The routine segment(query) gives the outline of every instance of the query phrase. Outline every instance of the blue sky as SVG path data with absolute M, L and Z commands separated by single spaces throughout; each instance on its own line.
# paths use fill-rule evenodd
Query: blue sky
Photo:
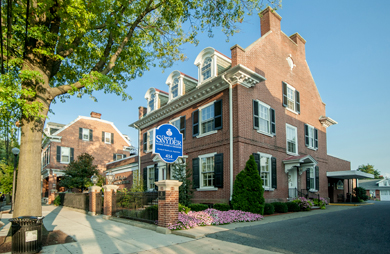
M 328 154 L 351 161 L 351 169 L 356 169 L 363 164 L 371 164 L 383 174 L 390 174 L 390 168 L 384 160 L 389 157 L 390 132 L 386 130 L 390 125 L 388 110 L 383 106 L 390 93 L 388 77 L 389 72 L 390 48 L 390 1 L 382 0 L 369 5 L 367 1 L 356 0 L 352 1 L 336 1 L 284 0 L 282 9 L 276 10 L 282 18 L 281 25 L 282 31 L 288 35 L 298 32 L 306 41 L 306 58 L 323 101 L 326 105 L 326 114 L 339 123 L 327 129 Z M 47 121 L 67 124 L 79 116 L 89 116 L 91 111 L 99 112 L 105 120 L 112 121 L 122 133 L 128 134 L 135 146 L 137 142 L 137 131 L 127 126 L 138 119 L 138 106 L 146 106 L 145 94 L 148 88 L 154 87 L 168 92 L 168 87 L 165 82 L 169 74 L 175 69 L 197 78 L 197 68 L 193 63 L 199 52 L 206 47 L 210 46 L 230 57 L 230 47 L 237 44 L 245 48 L 260 37 L 260 21 L 258 15 L 253 15 L 240 24 L 241 31 L 226 41 L 226 37 L 216 30 L 214 38 L 208 38 L 206 34 L 199 36 L 200 42 L 197 47 L 189 44 L 181 46 L 188 59 L 183 62 L 177 62 L 163 73 L 161 69 L 155 68 L 130 83 L 127 90 L 134 100 L 122 102 L 120 97 L 100 92 L 94 93 L 99 102 L 94 102 L 87 97 L 81 99 L 74 97 L 64 103 L 59 102 L 51 106 L 56 115 L 50 114 Z

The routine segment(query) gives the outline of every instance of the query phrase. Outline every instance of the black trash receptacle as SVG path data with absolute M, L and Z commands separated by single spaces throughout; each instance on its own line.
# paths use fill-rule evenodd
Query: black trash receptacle
M 35 253 L 39 252 L 42 248 L 42 217 L 38 218 L 33 216 L 21 216 L 21 217 L 10 219 L 10 221 L 12 224 L 11 228 L 12 236 L 12 253 Z

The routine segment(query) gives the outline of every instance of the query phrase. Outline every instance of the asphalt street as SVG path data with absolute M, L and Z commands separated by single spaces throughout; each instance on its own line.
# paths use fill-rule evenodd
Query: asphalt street
M 390 253 L 390 202 L 374 202 L 374 205 L 359 206 L 352 209 L 329 213 L 310 216 L 255 226 L 237 228 L 237 229 L 207 235 L 207 237 L 216 239 L 227 242 L 241 244 L 247 246 L 283 253 L 317 253 L 321 254 L 338 253 L 348 254 L 369 253 Z

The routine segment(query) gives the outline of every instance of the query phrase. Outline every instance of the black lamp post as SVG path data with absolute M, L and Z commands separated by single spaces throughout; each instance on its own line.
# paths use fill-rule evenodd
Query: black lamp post
M 14 162 L 13 179 L 13 183 L 12 196 L 11 211 L 13 212 L 14 205 L 15 199 L 15 192 L 16 178 L 16 174 L 17 158 L 20 151 L 19 149 L 15 147 L 15 148 L 12 149 L 12 153 L 14 154 Z

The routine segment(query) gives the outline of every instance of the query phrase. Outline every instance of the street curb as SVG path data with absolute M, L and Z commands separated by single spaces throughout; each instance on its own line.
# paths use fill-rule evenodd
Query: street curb
M 334 206 L 361 206 L 370 205 L 374 205 L 374 203 L 357 204 L 343 204 L 333 203 L 329 203 L 329 205 Z

